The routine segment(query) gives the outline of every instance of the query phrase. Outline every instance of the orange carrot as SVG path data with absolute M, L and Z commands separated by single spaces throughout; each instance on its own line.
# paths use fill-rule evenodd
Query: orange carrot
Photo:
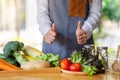
M 20 68 L 12 64 L 11 64 L 0 58 L 0 70 L 6 71 L 10 71 L 21 70 Z

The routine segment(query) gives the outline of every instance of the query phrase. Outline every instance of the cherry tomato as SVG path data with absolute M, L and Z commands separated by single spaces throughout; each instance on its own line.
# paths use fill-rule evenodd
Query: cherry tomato
M 71 61 L 68 59 L 62 59 L 60 62 L 61 69 L 68 70 L 69 70 L 70 64 L 71 66 Z
M 72 71 L 81 71 L 82 69 L 82 67 L 80 63 L 74 63 L 70 65 L 69 70 Z

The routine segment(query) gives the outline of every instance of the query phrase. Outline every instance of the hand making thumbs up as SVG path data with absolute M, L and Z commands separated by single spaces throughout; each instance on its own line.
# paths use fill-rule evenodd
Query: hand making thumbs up
M 87 39 L 87 34 L 86 33 L 82 28 L 82 22 L 80 21 L 78 21 L 78 25 L 76 31 L 76 35 L 78 44 L 82 44 L 86 43 Z
M 49 43 L 50 45 L 50 43 L 54 42 L 55 39 L 57 34 L 56 28 L 56 24 L 54 23 L 53 22 L 51 29 L 52 30 L 49 30 L 46 34 L 44 38 L 45 42 Z

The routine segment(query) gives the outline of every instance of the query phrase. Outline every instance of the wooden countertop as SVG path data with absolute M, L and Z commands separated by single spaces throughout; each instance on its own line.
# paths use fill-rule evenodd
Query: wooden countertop
M 120 73 L 111 72 L 107 74 L 100 74 L 92 76 L 85 76 L 75 75 L 62 73 L 60 72 L 60 68 L 46 68 L 48 69 L 44 68 L 46 69 L 36 70 L 28 70 L 14 71 L 1 71 L 0 74 L 0 80 L 117 80 L 117 79 L 119 80 L 120 78 Z

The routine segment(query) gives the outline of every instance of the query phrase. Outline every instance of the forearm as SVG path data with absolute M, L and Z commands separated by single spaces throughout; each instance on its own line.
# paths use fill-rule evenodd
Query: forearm
M 102 0 L 94 0 L 90 7 L 89 15 L 88 16 L 82 27 L 83 30 L 86 31 L 87 37 L 88 40 L 91 36 L 93 31 L 98 25 L 100 21 L 101 14 L 102 6 Z
M 39 25 L 39 29 L 43 36 L 45 36 L 45 35 L 48 31 L 49 30 L 51 29 L 51 22 L 49 17 L 48 6 L 48 0 L 37 0 L 37 12 L 38 10 L 37 15 L 37 20 Z

